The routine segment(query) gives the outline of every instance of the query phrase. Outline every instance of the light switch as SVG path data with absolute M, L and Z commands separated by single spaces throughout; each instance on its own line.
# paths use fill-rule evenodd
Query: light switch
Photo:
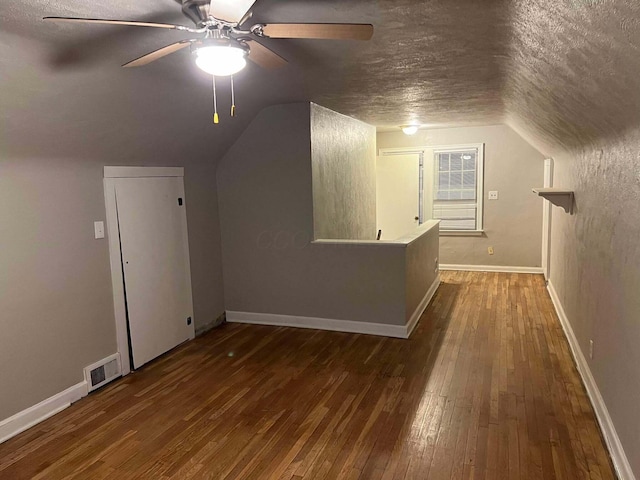
M 488 199 L 491 200 L 498 200 L 498 191 L 489 191 L 488 195 Z
M 95 239 L 100 239 L 105 237 L 104 230 L 104 222 L 102 221 L 97 221 L 95 222 L 94 223 L 94 227 Z

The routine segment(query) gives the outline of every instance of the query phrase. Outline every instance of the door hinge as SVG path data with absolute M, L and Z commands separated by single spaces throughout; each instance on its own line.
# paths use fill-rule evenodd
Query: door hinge
M 186 325 L 191 325 L 192 322 L 192 318 L 191 317 L 187 317 L 186 323 L 188 324 Z

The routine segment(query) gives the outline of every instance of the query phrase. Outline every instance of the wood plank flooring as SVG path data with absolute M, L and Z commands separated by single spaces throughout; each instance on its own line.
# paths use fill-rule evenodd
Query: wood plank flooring
M 0 479 L 8 479 L 314 479 L 615 479 L 594 415 L 540 275 L 443 272 L 443 282 L 410 340 L 309 330 L 231 324 L 223 326 L 183 346 L 138 371 L 85 398 L 59 414 L 0 446 Z

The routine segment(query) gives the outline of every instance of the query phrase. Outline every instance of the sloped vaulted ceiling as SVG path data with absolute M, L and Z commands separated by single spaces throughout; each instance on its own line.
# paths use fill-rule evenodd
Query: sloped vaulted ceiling
M 589 146 L 621 135 L 640 124 L 640 3 L 635 0 L 515 0 L 507 2 L 511 26 L 509 57 L 505 70 L 505 85 L 503 96 L 510 122 L 527 133 L 540 148 L 547 151 L 562 148 L 566 150 Z
M 88 2 L 77 0 L 3 0 L 0 6 L 0 81 L 4 147 L 16 154 L 39 149 L 82 150 L 81 141 L 65 147 L 65 134 L 81 131 L 94 156 L 100 151 L 112 153 L 114 141 L 145 156 L 167 151 L 202 152 L 204 159 L 214 159 L 224 152 L 260 108 L 270 104 L 310 100 L 378 126 L 395 126 L 415 120 L 432 125 L 511 123 L 543 151 L 573 147 L 615 134 L 637 124 L 640 116 L 640 4 L 633 0 L 430 0 L 352 0 L 259 0 L 254 9 L 254 21 L 373 22 L 376 35 L 371 42 L 296 41 L 266 40 L 271 47 L 289 60 L 289 66 L 271 73 L 251 65 L 236 77 L 238 119 L 228 118 L 228 85 L 220 81 L 222 124 L 212 126 L 209 79 L 195 68 L 185 50 L 140 69 L 120 69 L 120 64 L 183 36 L 177 32 L 92 25 L 46 24 L 40 20 L 44 14 L 188 23 L 175 0 Z
M 144 0 L 89 3 L 79 0 L 4 0 L 0 5 L 0 69 L 1 105 L 7 140 L 3 148 L 9 148 L 13 154 L 25 155 L 28 150 L 59 150 L 61 155 L 112 155 L 115 141 L 122 155 L 155 155 L 159 152 L 201 152 L 205 160 L 215 159 L 226 150 L 260 108 L 271 104 L 310 100 L 376 125 L 396 125 L 414 120 L 437 124 L 499 123 L 503 119 L 504 107 L 501 95 L 509 29 L 507 13 L 500 1 L 424 1 L 258 0 L 254 10 L 255 22 L 369 22 L 375 25 L 375 36 L 371 42 L 297 41 L 267 40 L 268 45 L 289 60 L 288 66 L 278 71 L 265 71 L 252 64 L 236 77 L 238 117 L 232 120 L 227 116 L 229 89 L 226 81 L 219 82 L 221 125 L 212 126 L 210 80 L 195 68 L 186 50 L 139 69 L 120 69 L 120 64 L 184 36 L 176 32 L 93 25 L 54 24 L 41 22 L 44 15 L 133 19 L 188 23 L 175 0 Z M 69 133 L 82 131 L 85 141 L 68 139 Z

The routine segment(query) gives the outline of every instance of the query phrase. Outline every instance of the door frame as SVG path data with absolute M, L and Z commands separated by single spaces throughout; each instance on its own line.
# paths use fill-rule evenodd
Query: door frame
M 552 203 L 544 198 L 543 203 L 542 246 L 541 260 L 544 278 L 547 283 L 549 281 L 551 256 L 551 239 L 552 217 Z M 544 160 L 544 188 L 549 188 L 553 187 L 553 180 L 554 162 L 552 158 L 548 158 Z
M 405 148 L 387 148 L 385 149 L 380 149 L 378 157 L 384 157 L 406 155 L 411 155 L 413 154 L 418 155 L 418 166 L 419 170 L 418 179 L 418 225 L 425 223 L 424 212 L 424 182 L 425 178 L 424 171 L 424 165 L 425 151 L 421 149 Z
M 440 235 L 467 236 L 481 236 L 484 228 L 484 169 L 485 143 L 472 143 L 468 144 L 440 145 L 429 145 L 413 147 L 380 148 L 378 151 L 378 156 L 402 155 L 407 154 L 420 154 L 421 181 L 420 186 L 420 224 L 432 217 L 432 212 L 429 212 L 429 217 L 423 219 L 424 215 L 424 186 L 427 179 L 431 180 L 431 189 L 434 185 L 435 166 L 433 155 L 436 151 L 445 150 L 453 150 L 476 149 L 478 153 L 477 176 L 477 183 L 476 188 L 477 194 L 476 207 L 477 211 L 476 218 L 476 227 L 473 231 L 461 230 L 450 230 L 448 231 L 440 230 Z M 427 160 L 426 154 L 430 150 L 432 154 L 431 160 Z M 427 175 L 423 174 L 428 166 L 432 167 L 428 171 Z M 431 199 L 431 206 L 433 203 L 433 199 Z
M 123 376 L 131 372 L 131 368 L 126 314 L 125 295 L 123 280 L 123 270 L 121 260 L 120 235 L 117 212 L 116 193 L 116 183 L 118 178 L 184 177 L 184 167 L 139 167 L 105 166 L 103 179 L 105 200 L 106 217 L 110 262 L 115 323 L 116 329 L 117 350 L 120 355 L 122 372 Z M 193 312 L 187 225 L 186 220 L 183 225 L 183 233 L 187 263 L 186 269 L 190 309 Z M 195 338 L 195 318 L 193 318 L 189 339 Z

